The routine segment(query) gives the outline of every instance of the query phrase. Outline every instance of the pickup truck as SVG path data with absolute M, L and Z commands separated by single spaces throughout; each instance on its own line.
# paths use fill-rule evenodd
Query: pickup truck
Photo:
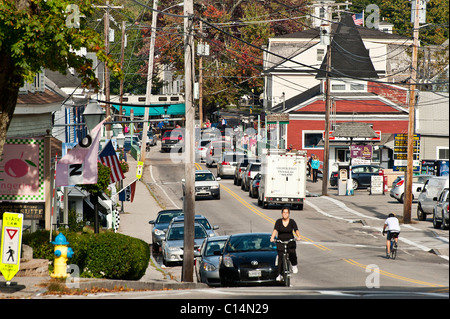
M 166 152 L 170 151 L 174 149 L 178 151 L 178 152 L 182 152 L 183 151 L 184 143 L 184 129 L 182 128 L 175 128 L 177 129 L 168 130 L 164 131 L 164 132 L 161 139 L 161 151 Z

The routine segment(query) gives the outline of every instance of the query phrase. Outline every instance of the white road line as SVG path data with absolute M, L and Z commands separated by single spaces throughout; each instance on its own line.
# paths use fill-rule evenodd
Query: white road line
M 154 184 L 160 188 L 172 204 L 178 209 L 180 209 L 180 207 L 173 201 L 162 187 L 162 186 L 158 184 L 154 178 L 152 171 L 152 165 L 149 166 L 150 174 Z

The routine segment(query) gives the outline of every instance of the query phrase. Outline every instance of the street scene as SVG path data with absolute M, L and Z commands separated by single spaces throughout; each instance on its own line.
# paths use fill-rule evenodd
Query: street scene
M 124 0 L 74 3 L 39 1 L 4 1 L 0 6 L 0 95 L 0 216 L 1 222 L 0 299 L 73 300 L 88 299 L 165 301 L 168 317 L 203 316 L 217 318 L 250 315 L 273 318 L 284 309 L 281 301 L 288 299 L 449 299 L 449 149 L 448 0 L 391 2 L 285 1 L 157 1 Z

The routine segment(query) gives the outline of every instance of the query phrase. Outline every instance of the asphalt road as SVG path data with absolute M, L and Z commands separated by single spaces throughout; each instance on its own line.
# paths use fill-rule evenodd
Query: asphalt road
M 392 211 L 400 215 L 403 207 L 387 195 L 370 196 L 366 190 L 358 190 L 354 196 L 345 196 L 338 199 L 334 196 L 324 197 L 308 197 L 303 211 L 292 210 L 291 217 L 298 223 L 302 239 L 297 245 L 297 252 L 299 259 L 299 274 L 293 274 L 290 294 L 303 295 L 306 289 L 315 296 L 330 296 L 374 293 L 398 291 L 411 297 L 438 293 L 448 297 L 449 274 L 448 251 L 448 230 L 433 230 L 430 220 L 403 226 L 401 235 L 406 241 L 401 241 L 397 260 L 385 259 L 385 239 L 380 232 L 385 216 Z M 222 178 L 221 185 L 221 200 L 202 199 L 195 201 L 196 213 L 205 215 L 213 225 L 219 225 L 218 235 L 246 232 L 271 232 L 275 221 L 281 216 L 279 207 L 264 209 L 257 206 L 256 199 L 251 198 L 237 186 L 233 185 L 233 178 Z M 169 153 L 160 153 L 158 147 L 154 147 L 149 155 L 146 163 L 150 172 L 150 180 L 146 181 L 156 195 L 159 202 L 167 208 L 183 206 L 182 199 L 181 180 L 184 175 L 184 166 L 171 160 Z M 221 294 L 229 294 L 241 297 L 256 290 L 219 288 L 212 291 L 219 299 Z M 259 294 L 278 296 L 278 291 L 268 287 L 257 289 Z M 307 182 L 307 188 L 312 194 L 320 193 L 321 182 L 315 184 Z M 181 266 L 165 268 L 179 278 L 181 271 Z M 205 298 L 212 292 L 195 291 L 197 298 Z M 443 253 L 442 257 L 428 251 L 430 249 Z M 337 190 L 330 188 L 329 193 L 334 194 Z M 185 294 L 179 293 L 181 298 L 187 298 Z

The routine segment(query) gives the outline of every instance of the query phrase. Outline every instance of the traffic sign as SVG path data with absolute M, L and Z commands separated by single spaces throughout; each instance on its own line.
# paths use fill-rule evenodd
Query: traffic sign
M 136 176 L 137 179 L 141 179 L 143 172 L 144 163 L 142 161 L 138 161 L 137 165 Z
M 22 234 L 23 214 L 5 212 L 3 215 L 2 236 L 1 256 L 0 265 L 0 270 L 7 282 L 10 282 L 19 270 L 20 263 Z

